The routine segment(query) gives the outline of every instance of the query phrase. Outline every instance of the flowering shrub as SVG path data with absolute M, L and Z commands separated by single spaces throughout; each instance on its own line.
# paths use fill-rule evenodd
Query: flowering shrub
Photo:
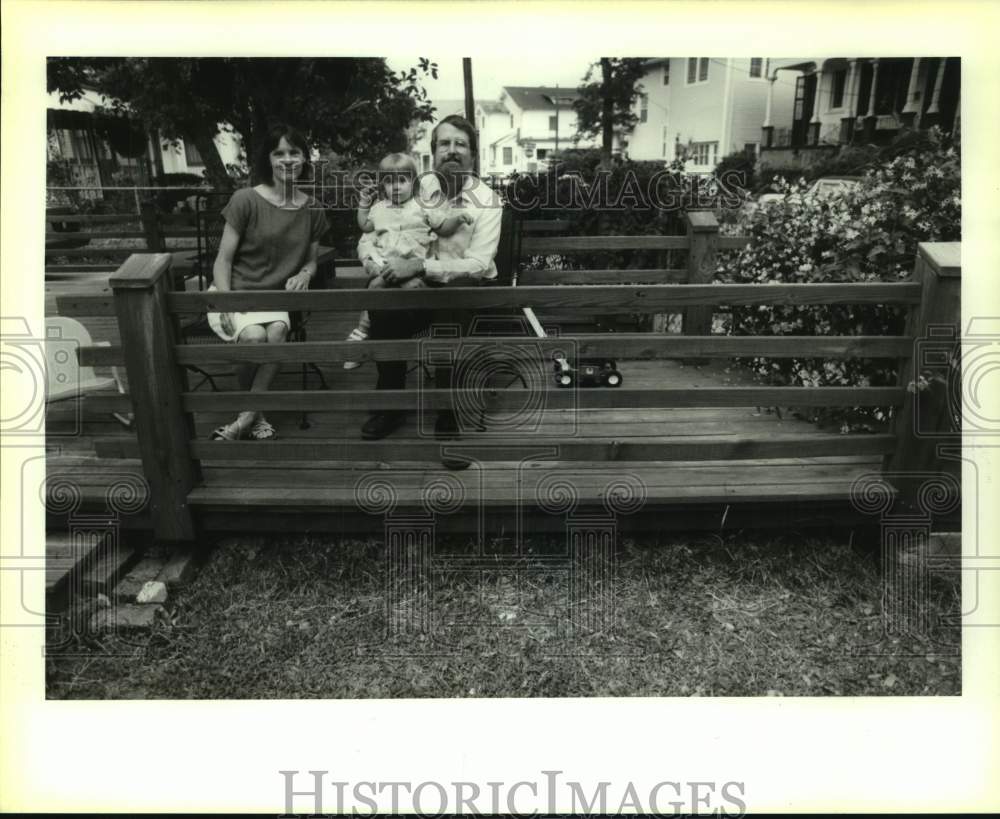
M 908 149 L 866 173 L 859 187 L 839 196 L 823 198 L 805 195 L 805 183 L 777 182 L 785 198 L 746 212 L 741 218 L 741 231 L 750 236 L 749 246 L 725 256 L 717 269 L 720 281 L 744 283 L 864 282 L 904 280 L 911 274 L 918 242 L 960 240 L 961 215 L 959 154 L 936 129 L 919 140 L 910 140 Z M 836 305 L 812 307 L 764 306 L 732 308 L 730 334 L 779 335 L 881 335 L 902 333 L 905 315 L 904 307 L 883 305 Z M 876 386 L 896 384 L 896 361 L 843 359 L 832 360 L 756 358 L 742 361 L 761 378 L 774 385 L 832 386 L 837 385 Z M 880 427 L 889 417 L 886 408 L 809 408 L 805 413 L 815 421 L 837 424 L 844 432 Z

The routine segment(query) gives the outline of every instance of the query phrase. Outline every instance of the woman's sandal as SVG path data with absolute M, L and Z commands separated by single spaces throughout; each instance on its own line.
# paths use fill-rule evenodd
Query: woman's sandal
M 249 431 L 249 438 L 253 440 L 267 440 L 275 437 L 275 428 L 262 416 L 255 421 Z
M 214 441 L 234 441 L 242 439 L 243 435 L 243 431 L 238 422 L 234 422 L 222 425 L 215 429 L 209 438 Z

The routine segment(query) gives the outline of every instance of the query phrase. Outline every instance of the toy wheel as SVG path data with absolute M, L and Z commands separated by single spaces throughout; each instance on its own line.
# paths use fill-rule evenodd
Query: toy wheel
M 556 376 L 557 385 L 563 387 L 567 387 L 572 385 L 573 381 L 572 376 L 568 373 L 563 373 Z
M 606 385 L 610 387 L 616 387 L 620 386 L 622 382 L 622 378 L 620 373 L 616 372 L 609 372 L 606 377 Z

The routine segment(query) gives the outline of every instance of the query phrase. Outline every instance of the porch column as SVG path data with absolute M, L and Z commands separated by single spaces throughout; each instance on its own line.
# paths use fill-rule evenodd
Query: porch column
M 771 147 L 773 143 L 773 126 L 771 121 L 772 111 L 774 85 L 776 80 L 776 74 L 767 78 L 768 84 L 768 88 L 766 98 L 766 104 L 764 121 L 762 131 L 762 147 Z
M 845 98 L 844 102 L 845 114 L 841 120 L 841 127 L 840 140 L 841 144 L 849 144 L 853 139 L 857 113 L 857 85 L 860 72 L 857 69 L 857 59 L 850 59 L 845 91 Z
M 923 116 L 923 123 L 927 128 L 939 123 L 940 117 L 940 110 L 939 105 L 940 97 L 947 58 L 942 57 L 938 60 L 933 90 L 930 103 L 927 110 Z
M 874 139 L 875 127 L 877 119 L 875 112 L 877 82 L 878 78 L 879 59 L 875 57 L 872 61 L 873 73 L 866 115 L 864 125 L 864 140 L 871 143 Z
M 903 126 L 909 128 L 914 127 L 919 113 L 920 105 L 920 94 L 918 90 L 918 77 L 922 58 L 916 57 L 913 61 L 907 92 L 906 103 L 901 113 L 901 118 Z
M 814 90 L 813 112 L 809 125 L 811 139 L 806 144 L 818 145 L 820 129 L 821 124 L 819 107 L 820 103 L 820 95 L 823 77 L 823 71 L 822 67 L 818 67 L 815 73 L 816 77 L 816 82 Z

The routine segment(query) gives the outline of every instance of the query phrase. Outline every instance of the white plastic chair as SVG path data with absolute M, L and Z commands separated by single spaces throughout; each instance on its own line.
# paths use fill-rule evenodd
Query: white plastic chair
M 79 365 L 77 354 L 78 347 L 95 346 L 90 333 L 80 322 L 68 317 L 54 316 L 45 318 L 45 336 L 47 387 L 46 404 L 78 397 L 116 387 L 120 394 L 126 394 L 116 367 L 111 367 L 111 377 L 97 376 L 92 367 Z M 126 427 L 131 427 L 133 415 L 111 414 Z M 97 346 L 111 346 L 109 341 L 97 343 Z

